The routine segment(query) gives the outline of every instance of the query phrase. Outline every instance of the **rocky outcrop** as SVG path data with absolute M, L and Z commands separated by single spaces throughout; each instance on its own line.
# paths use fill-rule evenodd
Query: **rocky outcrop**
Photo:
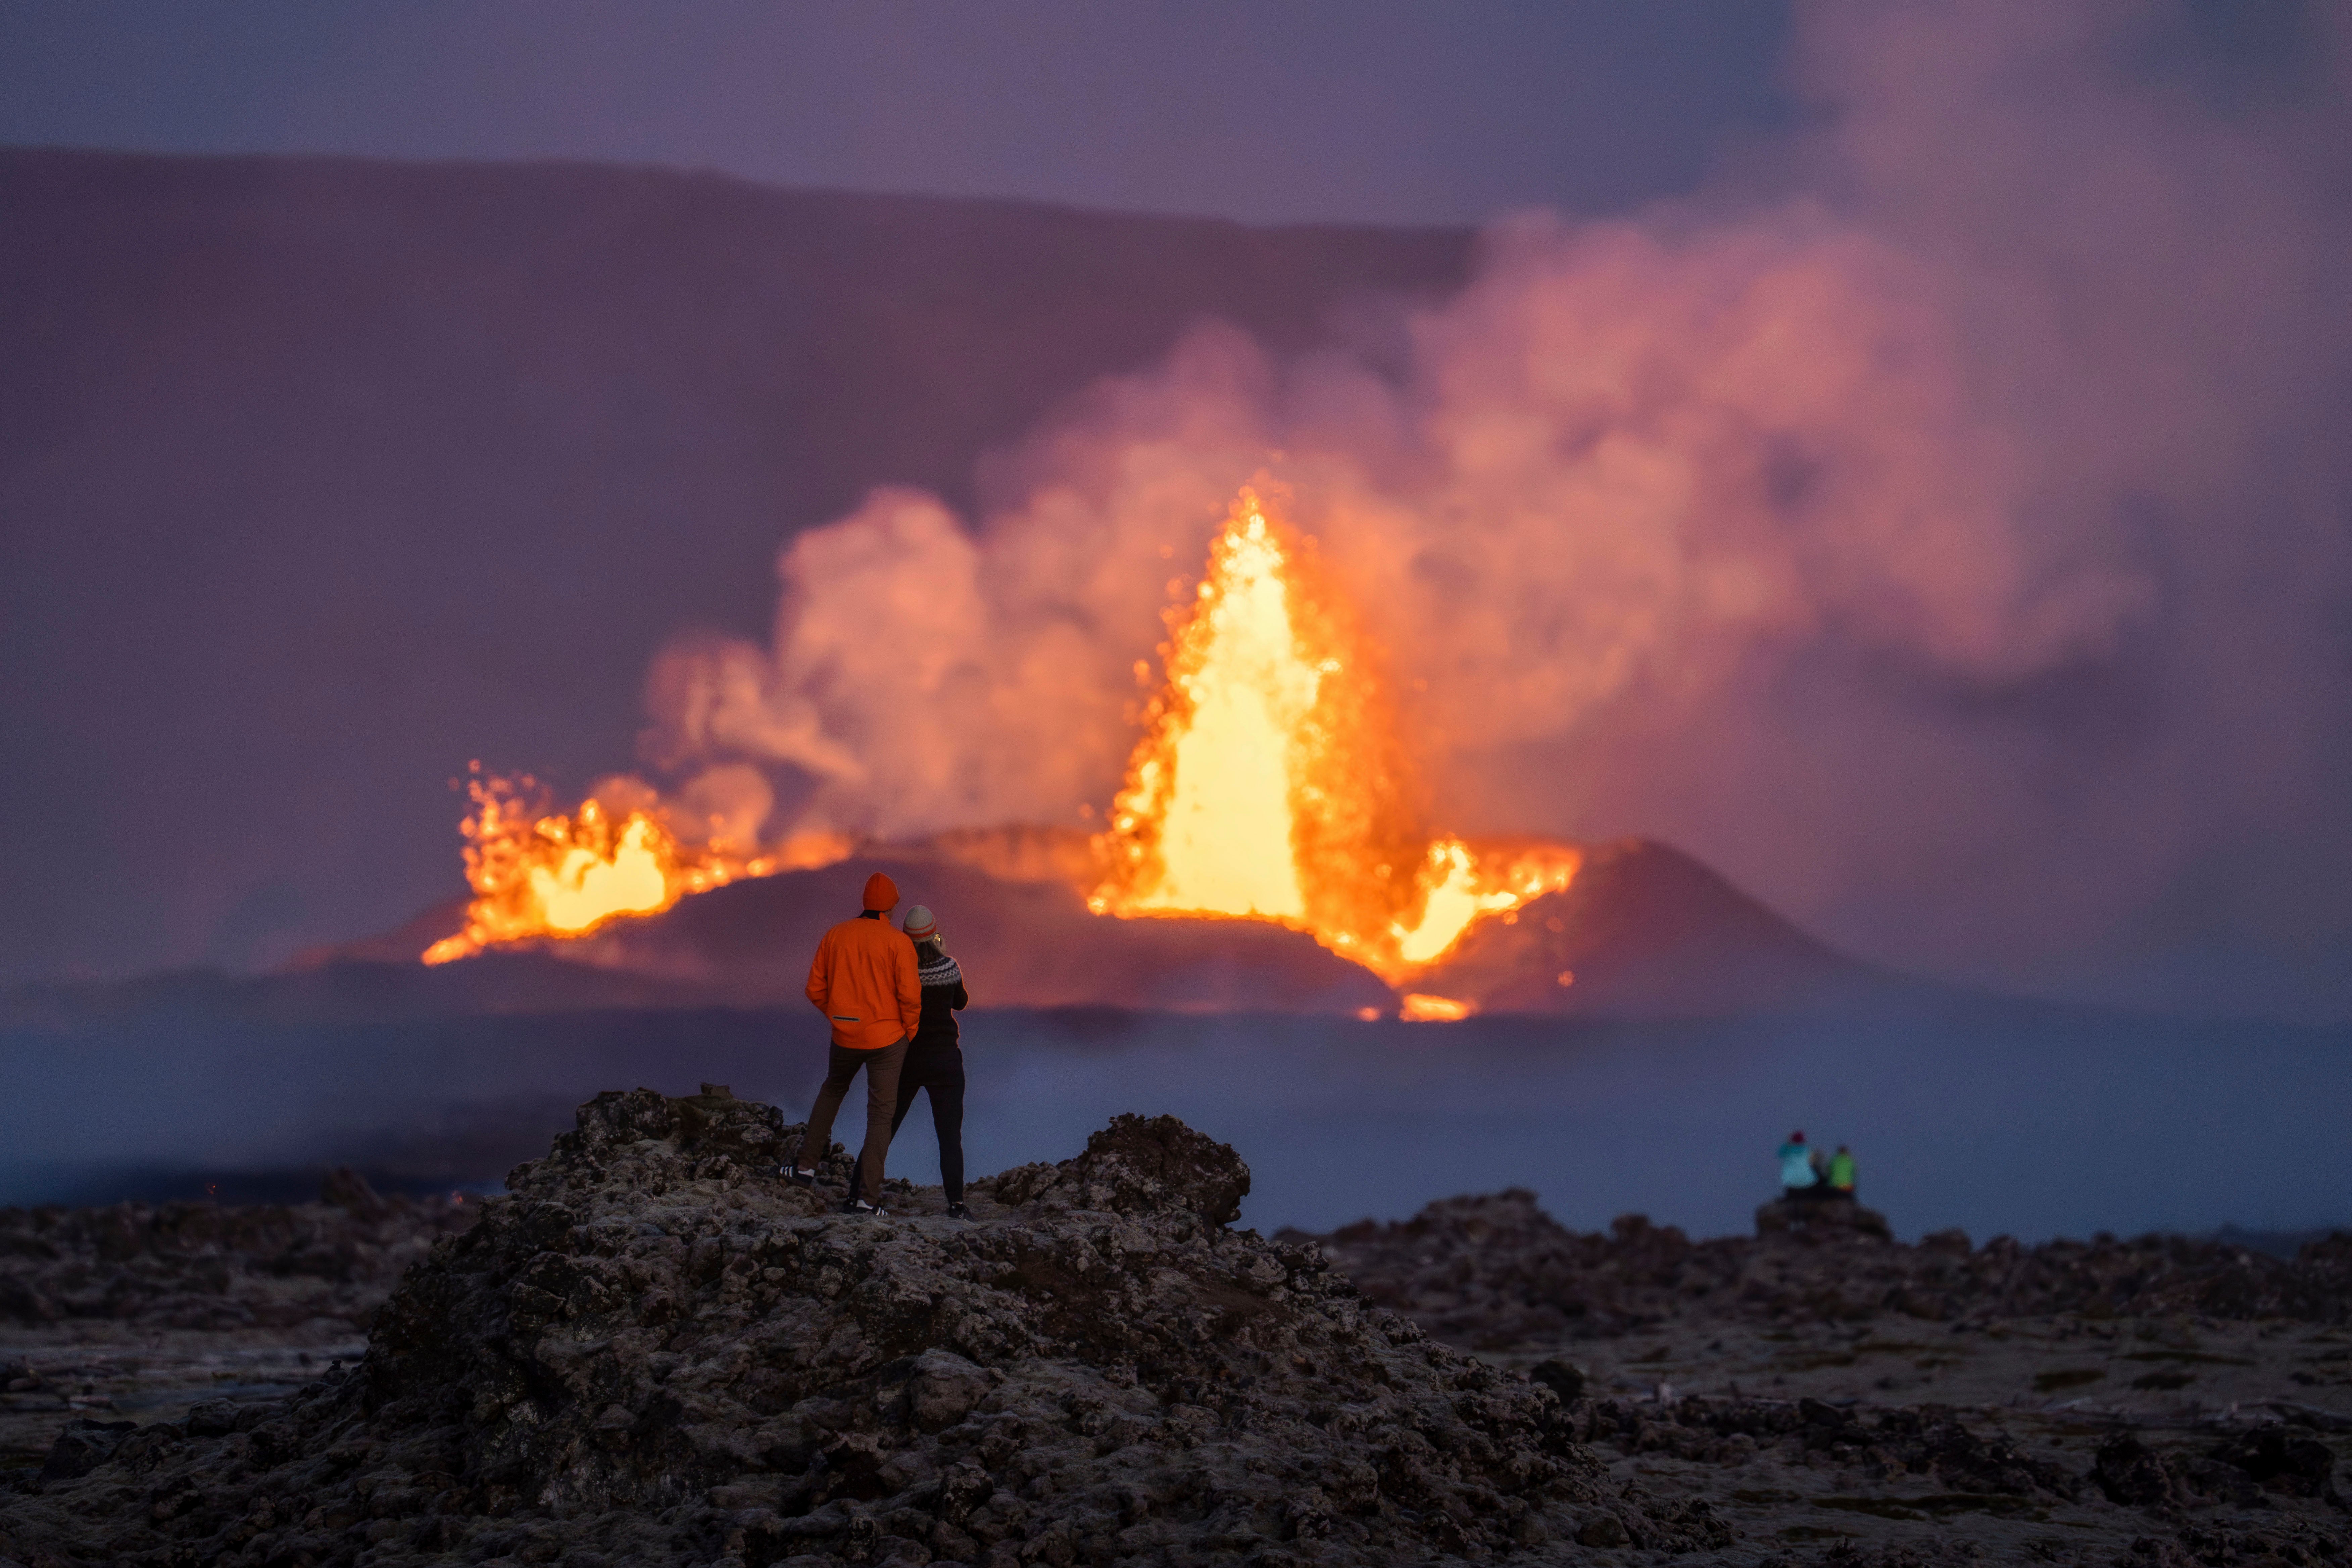
M 1759 1237 L 1805 1233 L 1821 1237 L 1867 1238 L 1891 1242 L 1893 1232 L 1884 1215 L 1847 1196 L 1784 1196 L 1759 1205 L 1754 1215 L 1754 1228 Z
M 2118 1433 L 2104 1441 L 2095 1457 L 2093 1479 L 2111 1501 L 2165 1512 L 2227 1503 L 2260 1507 L 2263 1492 L 2339 1503 L 2334 1482 L 2335 1455 L 2326 1443 L 2278 1424 L 2236 1435 L 2198 1454 L 2159 1454 L 2129 1433 Z
M 353 1172 L 340 1169 L 327 1177 L 320 1202 L 296 1205 L 226 1206 L 206 1203 L 121 1204 L 97 1208 L 0 1208 L 0 1322 L 29 1326 L 93 1320 L 143 1328 L 184 1330 L 286 1330 L 303 1325 L 357 1337 L 404 1271 L 425 1255 L 436 1237 L 464 1229 L 479 1205 L 448 1198 L 380 1197 Z
M 1983 1562 L 2052 1562 L 2145 1568 L 2352 1562 L 2335 1463 L 2352 1418 L 2344 1414 L 2347 1236 L 2310 1240 L 2294 1260 L 2179 1237 L 1973 1246 L 1956 1231 L 1898 1244 L 1836 1200 L 1769 1205 L 1758 1236 L 1698 1242 L 1631 1215 L 1598 1235 L 1561 1227 L 1524 1190 L 1435 1203 L 1403 1224 L 1360 1223 L 1322 1240 L 1370 1299 L 1408 1313 L 1438 1337 L 1526 1369 L 1567 1401 L 1573 1437 L 1622 1477 L 1667 1495 L 1706 1498 L 1744 1537 L 1725 1561 L 1839 1568 L 1916 1568 Z M 1584 1544 L 1626 1545 L 1607 1523 L 1593 1524 Z
M 1811 1399 L 1778 1401 L 1685 1399 L 1667 1406 L 1608 1400 L 1579 1405 L 1573 1420 L 1580 1441 L 1607 1444 L 1629 1454 L 1663 1453 L 1714 1464 L 1733 1464 L 1779 1442 L 1823 1467 L 1867 1468 L 1881 1476 L 1916 1476 L 1930 1479 L 1949 1492 L 2073 1501 L 2083 1492 L 2083 1479 L 2071 1470 L 2028 1454 L 2004 1436 L 1972 1433 L 1949 1409 L 1897 1408 L 1864 1413 Z
M 1636 1215 L 1619 1217 L 1606 1233 L 1579 1233 L 1557 1224 L 1523 1188 L 1440 1201 L 1404 1223 L 1362 1222 L 1319 1237 L 1285 1232 L 1286 1240 L 1318 1241 L 1370 1300 L 1412 1315 L 1433 1333 L 1456 1343 L 1486 1348 L 1558 1338 L 1606 1338 L 1689 1317 L 1772 1323 L 1864 1321 L 1882 1313 L 1935 1321 L 2076 1313 L 2097 1317 L 2194 1314 L 2222 1321 L 2284 1319 L 2332 1325 L 2352 1321 L 2352 1235 L 2338 1233 L 2306 1244 L 2294 1260 L 2173 1236 L 2053 1241 L 2029 1247 L 2003 1237 L 1977 1247 L 1957 1230 L 1933 1234 L 1912 1245 L 1889 1240 L 1883 1217 L 1851 1202 L 1775 1203 L 1759 1212 L 1758 1237 L 1696 1240 Z
M 393 1563 L 487 1559 L 576 1563 L 1396 1563 L 1498 1557 L 1583 1540 L 1675 1551 L 1729 1544 L 1705 1502 L 1657 1503 L 1608 1479 L 1550 1386 L 1466 1359 L 1363 1299 L 1315 1249 L 1225 1228 L 1249 1183 L 1240 1159 L 1171 1119 L 1119 1118 L 1060 1165 L 1024 1167 L 971 1184 L 972 1224 L 938 1215 L 936 1192 L 900 1194 L 907 1215 L 848 1216 L 773 1174 L 798 1133 L 774 1110 L 712 1089 L 679 1100 L 645 1090 L 599 1096 L 545 1158 L 518 1168 L 470 1231 L 441 1240 L 385 1303 L 366 1357 L 280 1404 L 197 1408 L 184 1422 L 67 1433 L 47 1478 L 0 1510 L 0 1554 L 37 1568 L 78 1563 Z
M 1002 1173 L 989 1184 L 996 1200 L 1005 1204 L 1039 1203 L 1046 1211 L 1094 1210 L 1125 1215 L 1190 1212 L 1212 1226 L 1234 1222 L 1250 1186 L 1249 1172 L 1229 1148 L 1193 1131 L 1174 1117 L 1144 1118 L 1120 1114 L 1104 1130 L 1092 1135 L 1081 1157 L 1057 1164 L 1032 1164 Z

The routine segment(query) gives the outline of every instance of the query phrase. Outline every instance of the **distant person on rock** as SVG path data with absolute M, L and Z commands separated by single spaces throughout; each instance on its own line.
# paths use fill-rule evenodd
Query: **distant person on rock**
M 1849 1200 L 1855 1196 L 1857 1174 L 1856 1163 L 1848 1146 L 1841 1144 L 1829 1163 L 1828 1182 L 1832 1191 Z
M 963 1155 L 961 1139 L 965 1075 L 955 1012 L 968 1006 L 969 994 L 957 960 L 946 953 L 932 911 L 919 904 L 908 910 L 902 928 L 916 951 L 921 998 L 919 1018 L 898 1082 L 896 1108 L 890 1124 L 892 1138 L 911 1110 L 918 1090 L 927 1090 L 939 1146 L 940 1169 L 949 1215 L 970 1219 L 971 1215 L 963 1198 Z
M 1810 1198 L 1817 1195 L 1819 1178 L 1811 1163 L 1811 1151 L 1801 1130 L 1798 1130 L 1779 1148 L 1778 1156 L 1785 1198 Z
M 881 1184 L 908 1040 L 921 1015 L 921 994 L 914 944 L 888 921 L 899 897 L 892 879 L 877 871 L 865 883 L 862 915 L 832 927 L 820 942 L 811 967 L 805 994 L 831 1024 L 828 1069 L 794 1163 L 783 1168 L 785 1177 L 802 1186 L 814 1186 L 814 1165 L 830 1147 L 834 1121 L 858 1070 L 866 1072 L 866 1131 L 844 1207 L 850 1212 L 880 1214 Z

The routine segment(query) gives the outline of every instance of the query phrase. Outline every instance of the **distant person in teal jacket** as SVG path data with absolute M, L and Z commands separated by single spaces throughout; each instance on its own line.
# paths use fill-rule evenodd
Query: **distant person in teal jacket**
M 1812 1196 L 1819 1181 L 1811 1162 L 1811 1150 L 1807 1144 L 1804 1131 L 1798 1130 L 1777 1151 L 1785 1196 Z

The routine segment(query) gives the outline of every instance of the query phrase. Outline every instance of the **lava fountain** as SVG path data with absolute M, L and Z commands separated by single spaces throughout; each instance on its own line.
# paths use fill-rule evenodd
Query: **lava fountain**
M 1171 607 L 1164 678 L 1097 851 L 1108 872 L 1088 899 L 1096 912 L 1121 915 L 1265 918 L 1307 932 L 1400 986 L 1438 962 L 1474 922 L 1570 884 L 1580 858 L 1572 847 L 1543 846 L 1481 854 L 1458 837 L 1430 835 L 1420 826 L 1410 751 L 1402 742 L 1378 649 L 1317 569 L 1312 541 L 1299 538 L 1245 489 L 1212 547 L 1208 572 L 1190 602 Z M 1431 1017 L 1461 1016 L 1467 1005 L 1409 994 L 1407 1013 Z
M 1082 890 L 1094 912 L 1114 918 L 1257 918 L 1304 931 L 1400 989 L 1406 1019 L 1458 1019 L 1473 1004 L 1405 989 L 1437 965 L 1472 926 L 1571 883 L 1581 856 L 1556 843 L 1484 847 L 1424 829 L 1412 750 L 1403 741 L 1381 650 L 1321 569 L 1315 544 L 1284 524 L 1253 491 L 1244 490 L 1212 546 L 1204 580 L 1168 610 L 1163 676 L 1092 858 L 1098 871 Z M 740 879 L 835 862 L 855 847 L 843 835 L 811 835 L 758 852 L 678 833 L 658 795 L 635 779 L 613 780 L 568 814 L 553 810 L 535 781 L 483 775 L 477 763 L 462 830 L 470 900 L 463 931 L 429 947 L 423 961 L 440 964 L 503 943 L 582 937 L 615 920 L 659 912 L 686 896 Z
M 484 775 L 478 762 L 467 787 L 472 808 L 461 823 L 467 879 L 473 893 L 461 932 L 436 942 L 421 955 L 426 964 L 445 963 L 495 945 L 535 939 L 583 937 L 614 920 L 658 912 L 686 896 L 739 880 L 839 858 L 847 844 L 797 842 L 778 852 L 744 856 L 721 839 L 699 846 L 681 842 L 658 804 L 649 799 L 610 805 L 593 795 L 568 814 L 552 811 L 535 779 Z

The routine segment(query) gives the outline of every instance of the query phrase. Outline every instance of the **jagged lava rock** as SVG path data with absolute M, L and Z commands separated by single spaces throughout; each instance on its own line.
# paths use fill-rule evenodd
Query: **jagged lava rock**
M 1848 1198 L 1810 1198 L 1785 1196 L 1759 1205 L 1753 1218 L 1758 1237 L 1793 1233 L 1893 1240 L 1893 1232 L 1884 1215 Z
M 446 1198 L 379 1197 L 359 1174 L 344 1168 L 329 1173 L 317 1204 L 236 1207 L 196 1202 L 123 1203 L 95 1208 L 0 1208 L 0 1324 L 49 1325 L 86 1319 L 158 1329 L 312 1331 L 335 1336 L 362 1334 L 404 1270 L 425 1254 L 436 1236 L 466 1228 L 477 1207 Z
M 1118 1118 L 1074 1159 L 972 1184 L 973 1224 L 933 1215 L 850 1216 L 773 1173 L 798 1134 L 775 1110 L 708 1089 L 680 1100 L 642 1089 L 592 1100 L 546 1158 L 518 1168 L 470 1232 L 439 1242 L 387 1301 L 365 1361 L 275 1405 L 121 1433 L 73 1435 L 78 1458 L 0 1511 L 0 1554 L 26 1563 L 396 1563 L 495 1558 L 572 1563 L 1417 1563 L 1567 1548 L 1583 1533 L 1666 1550 L 1725 1546 L 1730 1534 L 1702 1503 L 1656 1504 L 1610 1486 L 1551 1389 L 1462 1357 L 1362 1299 L 1317 1250 L 1223 1228 L 1249 1183 L 1241 1160 L 1171 1119 Z M 823 1169 L 846 1171 L 837 1144 Z
M 2257 1255 L 2233 1245 L 2170 1236 L 2049 1241 L 2029 1247 L 2005 1236 L 1974 1247 L 1960 1231 L 1934 1232 L 1912 1245 L 1890 1239 L 1882 1215 L 1842 1200 L 1776 1200 L 1759 1210 L 1757 1237 L 1697 1239 L 1634 1214 L 1617 1217 L 1607 1233 L 1580 1233 L 1560 1226 L 1525 1188 L 1436 1201 L 1405 1222 L 1360 1221 L 1321 1237 L 1286 1230 L 1276 1239 L 1319 1245 L 1372 1301 L 1407 1313 L 1445 1342 L 1487 1351 L 1561 1339 L 1609 1338 L 1673 1321 L 1746 1321 L 1763 1323 L 1861 1322 L 1882 1311 L 1932 1322 L 2082 1312 L 2102 1317 L 2195 1313 L 2223 1321 L 2277 1319 L 2325 1324 L 2352 1322 L 2352 1232 L 2308 1241 L 2293 1260 Z
M 1215 1226 L 1239 1218 L 1241 1199 L 1249 1193 L 1250 1173 L 1228 1147 L 1199 1134 L 1174 1117 L 1144 1118 L 1122 1114 L 1089 1138 L 1084 1155 L 1056 1165 L 1033 1164 L 1004 1173 L 995 1179 L 995 1197 L 1004 1203 L 1041 1202 L 1048 1211 L 1093 1210 L 1120 1214 L 1185 1211 Z

